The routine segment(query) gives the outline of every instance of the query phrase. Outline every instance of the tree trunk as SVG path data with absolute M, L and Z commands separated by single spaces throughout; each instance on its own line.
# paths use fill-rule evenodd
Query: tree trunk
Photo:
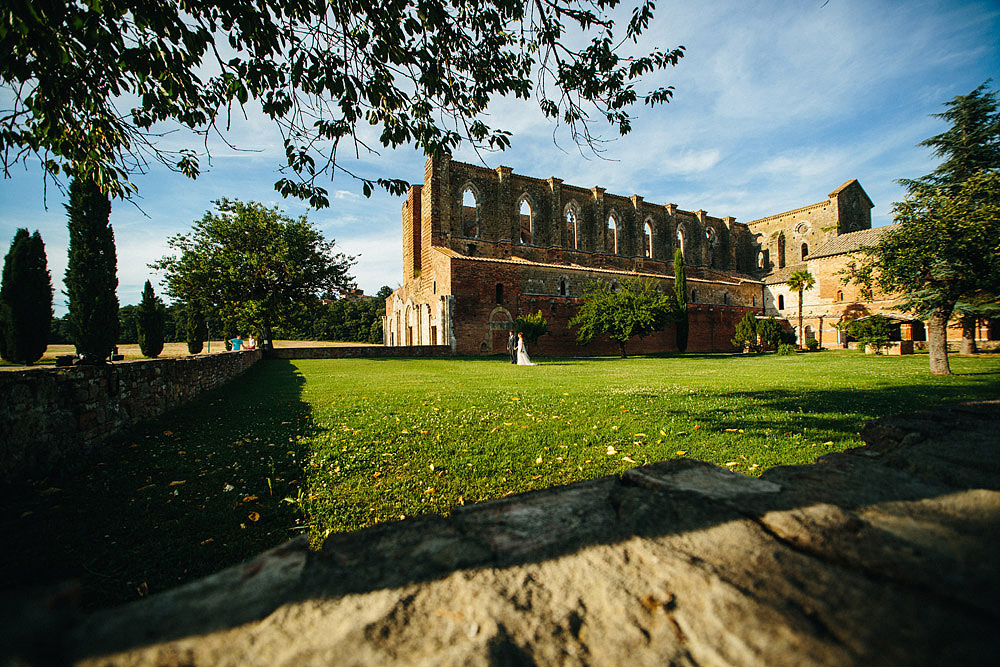
M 798 289 L 798 320 L 799 328 L 798 347 L 802 351 L 804 342 L 803 319 L 803 289 Z
M 273 348 L 272 334 L 269 322 L 270 321 L 264 320 L 262 324 L 263 341 L 262 347 L 264 352 L 270 352 Z
M 943 307 L 933 311 L 926 323 L 929 353 L 929 362 L 931 375 L 951 375 L 947 352 L 947 324 L 952 309 L 948 307 Z
M 973 355 L 977 353 L 976 340 L 975 341 L 976 325 L 979 320 L 975 316 L 964 314 L 961 316 L 962 336 L 960 351 L 960 355 Z
M 624 341 L 619 342 L 621 354 L 621 358 L 627 358 L 626 355 L 626 345 Z

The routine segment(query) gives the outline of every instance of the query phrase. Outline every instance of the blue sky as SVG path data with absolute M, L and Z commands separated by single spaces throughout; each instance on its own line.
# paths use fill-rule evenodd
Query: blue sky
M 608 144 L 602 159 L 579 151 L 566 137 L 553 144 L 553 130 L 533 104 L 499 99 L 491 109 L 491 121 L 515 132 L 510 150 L 479 155 L 465 148 L 455 154 L 457 160 L 513 167 L 515 172 L 630 195 L 745 221 L 821 200 L 844 181 L 857 177 L 874 202 L 873 225 L 891 223 L 891 203 L 903 197 L 896 178 L 922 176 L 937 164 L 930 151 L 915 145 L 946 127 L 929 115 L 943 110 L 941 104 L 995 76 L 994 89 L 1000 89 L 1000 3 L 947 1 L 811 0 L 783 1 L 723 0 L 701 3 L 660 0 L 646 46 L 687 47 L 679 66 L 649 80 L 649 86 L 674 85 L 674 101 L 655 108 L 637 107 L 632 133 Z M 114 201 L 112 216 L 118 250 L 120 303 L 137 303 L 145 279 L 159 280 L 146 264 L 168 252 L 167 237 L 187 230 L 220 196 L 275 203 L 294 216 L 308 211 L 304 203 L 283 199 L 272 189 L 283 157 L 279 137 L 261 120 L 252 116 L 234 127 L 229 139 L 238 146 L 255 152 L 216 151 L 209 171 L 193 181 L 160 168 L 134 180 L 141 192 L 136 204 Z M 332 207 L 309 213 L 309 218 L 346 253 L 359 256 L 354 272 L 360 287 L 371 295 L 382 285 L 396 286 L 402 281 L 400 199 L 380 192 L 365 200 L 358 183 L 340 175 L 329 187 Z M 65 313 L 62 279 L 66 263 L 65 195 L 50 183 L 45 198 L 40 171 L 32 164 L 0 182 L 0 252 L 5 253 L 17 227 L 39 229 L 45 241 L 56 294 L 56 314 Z M 350 166 L 367 175 L 421 182 L 424 157 L 410 148 L 365 157 Z

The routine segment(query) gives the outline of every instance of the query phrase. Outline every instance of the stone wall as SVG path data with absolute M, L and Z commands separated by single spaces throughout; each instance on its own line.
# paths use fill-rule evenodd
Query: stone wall
M 71 462 L 76 456 L 89 452 L 106 439 L 144 421 L 155 418 L 240 375 L 261 358 L 260 350 L 197 356 L 118 363 L 101 366 L 78 366 L 67 368 L 40 367 L 18 371 L 0 372 L 0 467 L 0 474 L 6 477 L 43 473 L 48 469 Z

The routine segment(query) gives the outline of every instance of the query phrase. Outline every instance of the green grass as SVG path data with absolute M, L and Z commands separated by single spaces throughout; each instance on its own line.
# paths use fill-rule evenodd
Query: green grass
M 754 476 L 775 465 L 809 463 L 821 455 L 859 445 L 858 429 L 871 418 L 963 400 L 996 397 L 1000 388 L 1000 355 L 952 359 L 953 377 L 935 379 L 928 374 L 926 357 L 877 357 L 830 351 L 789 356 L 693 355 L 682 357 L 547 360 L 533 368 L 516 367 L 497 359 L 265 361 L 235 383 L 122 438 L 66 474 L 0 488 L 0 529 L 13 539 L 0 564 L 5 588 L 26 572 L 37 580 L 71 576 L 82 579 L 88 607 L 108 604 L 166 588 L 238 562 L 306 530 L 317 544 L 328 534 L 429 512 L 446 513 L 455 505 L 611 474 L 645 463 L 686 455 Z

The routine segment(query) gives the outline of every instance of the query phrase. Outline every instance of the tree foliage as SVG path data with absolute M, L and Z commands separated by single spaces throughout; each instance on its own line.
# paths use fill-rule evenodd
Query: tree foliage
M 146 357 L 155 358 L 162 352 L 164 345 L 164 332 L 166 316 L 166 311 L 161 299 L 155 295 L 153 288 L 148 279 L 145 284 L 141 300 L 137 310 L 137 337 L 141 353 Z
M 515 324 L 515 332 L 523 334 L 526 345 L 536 343 L 539 337 L 548 333 L 548 329 L 547 322 L 544 318 L 540 309 L 534 314 L 526 314 L 522 316 L 517 316 Z
M 674 286 L 675 298 L 679 312 L 679 318 L 676 325 L 676 343 L 678 350 L 682 353 L 686 351 L 689 335 L 689 316 L 687 310 L 686 270 L 682 251 L 678 247 L 675 251 L 674 262 Z
M 842 320 L 835 325 L 840 330 L 844 332 L 847 336 L 860 342 L 862 352 L 867 347 L 871 347 L 877 355 L 882 353 L 890 341 L 891 337 L 892 323 L 885 316 L 876 314 L 871 316 L 854 319 Z
M 650 282 L 628 278 L 618 287 L 606 281 L 591 282 L 584 288 L 582 304 L 578 313 L 569 322 L 570 328 L 577 328 L 577 342 L 582 345 L 589 344 L 597 335 L 605 335 L 619 344 L 621 356 L 626 358 L 626 343 L 635 336 L 643 337 L 664 328 L 666 324 L 679 318 L 680 313 L 675 299 L 662 293 Z
M 77 178 L 72 181 L 67 209 L 69 234 L 68 261 L 64 282 L 68 299 L 68 313 L 73 341 L 77 351 L 86 362 L 99 363 L 108 358 L 118 339 L 119 329 L 119 306 L 116 291 L 118 285 L 116 251 L 113 230 L 109 221 L 111 203 L 96 184 L 89 180 Z
M 52 309 L 53 290 L 43 242 L 38 231 L 30 235 L 27 229 L 21 227 L 16 232 L 5 260 L 0 285 L 0 357 L 13 363 L 31 365 L 43 355 L 46 349 L 53 314 Z
M 114 196 L 124 196 L 134 189 L 128 178 L 155 162 L 196 178 L 211 135 L 225 135 L 233 116 L 259 112 L 274 123 L 283 135 L 287 174 L 274 185 L 283 194 L 301 197 L 317 207 L 329 205 L 327 191 L 317 184 L 318 177 L 346 170 L 338 151 L 359 152 L 411 144 L 428 154 L 453 149 L 465 139 L 478 147 L 502 149 L 509 145 L 509 132 L 483 122 L 490 101 L 497 97 L 536 98 L 543 115 L 567 126 L 574 141 L 595 145 L 594 123 L 605 122 L 622 134 L 631 130 L 630 108 L 640 100 L 651 105 L 670 101 L 672 86 L 641 92 L 636 87 L 644 75 L 676 65 L 684 48 L 643 53 L 637 45 L 653 18 L 653 0 L 642 0 L 622 30 L 611 18 L 620 0 L 394 0 L 388 3 L 351 0 L 266 0 L 258 4 L 218 0 L 191 2 L 106 0 L 74 3 L 11 0 L 0 6 L 0 79 L 13 104 L 0 114 L 0 143 L 5 168 L 36 157 L 49 175 L 69 170 Z M 204 138 L 183 149 L 169 151 L 158 140 L 171 126 L 185 127 Z M 366 195 L 377 185 L 402 194 L 404 181 L 362 178 Z
M 305 217 L 290 218 L 276 207 L 268 208 L 259 203 L 224 200 L 215 202 L 215 210 L 208 212 L 194 225 L 192 233 L 176 235 L 168 240 L 168 245 L 178 254 L 164 257 L 150 266 L 165 271 L 166 292 L 177 301 L 210 304 L 221 320 L 241 320 L 260 333 L 268 350 L 271 346 L 273 325 L 302 305 L 312 301 L 321 293 L 340 292 L 354 285 L 348 272 L 355 259 L 334 251 L 335 243 L 327 240 Z

